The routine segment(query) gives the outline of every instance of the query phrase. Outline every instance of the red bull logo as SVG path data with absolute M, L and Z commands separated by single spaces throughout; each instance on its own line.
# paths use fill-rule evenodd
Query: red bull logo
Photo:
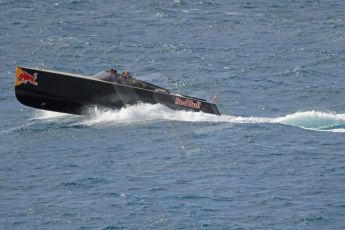
M 194 102 L 193 100 L 189 99 L 185 99 L 185 100 L 181 98 L 177 97 L 175 99 L 175 103 L 176 105 L 180 105 L 196 109 L 200 109 L 201 105 L 201 102 L 200 101 Z
M 37 80 L 37 73 L 35 73 L 32 75 L 26 72 L 19 68 L 17 68 L 17 70 L 16 85 L 25 84 L 29 83 L 36 86 L 38 85 Z

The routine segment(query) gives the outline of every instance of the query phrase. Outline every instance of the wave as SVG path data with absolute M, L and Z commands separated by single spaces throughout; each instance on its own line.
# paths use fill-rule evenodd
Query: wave
M 341 132 L 345 132 L 345 114 L 339 114 L 332 112 L 308 111 L 295 113 L 280 117 L 247 117 L 228 115 L 217 116 L 200 112 L 180 111 L 174 111 L 162 105 L 158 104 L 153 105 L 149 104 L 139 104 L 116 110 L 110 110 L 100 109 L 96 107 L 88 109 L 89 116 L 78 116 L 53 112 L 47 111 L 38 111 L 33 120 L 53 120 L 63 122 L 67 122 L 72 125 L 97 126 L 108 125 L 142 123 L 160 121 L 202 122 L 217 123 L 250 124 L 268 123 L 273 124 L 280 124 L 298 127 L 300 128 L 318 131 Z
M 274 122 L 298 127 L 307 129 L 323 131 L 341 132 L 345 132 L 345 114 L 338 114 L 334 112 L 330 112 L 326 113 L 327 112 L 313 111 L 307 111 L 305 112 L 299 112 L 281 117 L 273 119 Z

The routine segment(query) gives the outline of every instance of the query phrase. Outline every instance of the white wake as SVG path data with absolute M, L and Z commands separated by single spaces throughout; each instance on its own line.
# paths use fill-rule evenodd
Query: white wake
M 71 122 L 74 124 L 89 126 L 106 125 L 114 125 L 122 123 L 129 123 L 127 124 L 161 121 L 203 122 L 217 123 L 252 124 L 265 123 L 289 125 L 312 130 L 320 131 L 345 132 L 345 114 L 338 114 L 330 112 L 311 111 L 299 112 L 280 117 L 246 117 L 227 115 L 220 116 L 199 112 L 177 111 L 172 110 L 162 105 L 158 104 L 153 105 L 149 104 L 139 104 L 116 110 L 104 110 L 96 108 L 90 108 L 90 116 L 78 116 L 52 112 L 46 111 L 38 111 L 34 118 L 38 120 L 51 120 L 63 122 Z

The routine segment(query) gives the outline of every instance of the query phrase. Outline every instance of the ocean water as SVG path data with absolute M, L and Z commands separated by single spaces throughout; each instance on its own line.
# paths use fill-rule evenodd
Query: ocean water
M 229 1 L 223 0 L 143 0 L 139 1 L 81 0 L 44 1 L 0 0 L 0 229 L 345 229 L 345 27 L 344 0 L 306 0 L 302 1 L 284 0 Z M 163 86 L 174 92 L 209 99 L 216 95 L 222 116 L 171 110 L 161 105 L 140 104 L 117 110 L 103 110 L 93 107 L 91 116 L 76 116 L 37 110 L 23 106 L 15 99 L 14 89 L 15 66 L 37 67 L 89 75 L 114 66 L 120 70 L 129 70 L 136 77 Z

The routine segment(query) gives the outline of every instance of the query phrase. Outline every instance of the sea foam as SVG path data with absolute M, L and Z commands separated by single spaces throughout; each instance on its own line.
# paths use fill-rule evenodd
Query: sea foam
M 54 120 L 62 122 L 73 119 L 75 125 L 76 124 L 88 126 L 103 125 L 115 125 L 121 123 L 125 123 L 130 124 L 147 122 L 164 121 L 198 122 L 221 123 L 248 124 L 268 123 L 273 124 L 281 124 L 319 131 L 345 132 L 345 114 L 339 114 L 332 112 L 310 111 L 298 112 L 279 117 L 247 117 L 228 115 L 225 114 L 220 116 L 199 112 L 183 111 L 174 111 L 162 105 L 158 104 L 153 105 L 149 104 L 137 104 L 116 110 L 102 109 L 95 107 L 88 109 L 88 116 L 76 116 L 53 112 L 45 111 L 38 111 L 34 118 L 36 120 Z

